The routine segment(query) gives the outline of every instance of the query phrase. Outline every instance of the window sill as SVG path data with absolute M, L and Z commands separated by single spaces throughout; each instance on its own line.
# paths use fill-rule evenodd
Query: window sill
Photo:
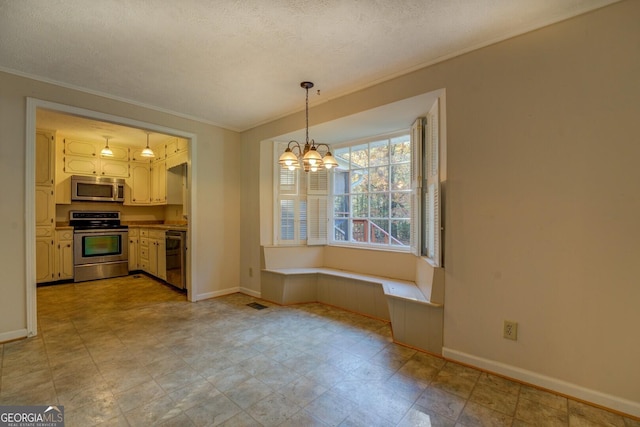
M 365 245 L 354 244 L 344 243 L 328 243 L 327 246 L 340 247 L 355 249 L 369 250 L 381 252 L 407 253 L 411 253 L 410 248 L 405 248 L 397 247 L 399 248 L 389 247 L 385 246 L 385 247 L 380 246 L 380 247 Z

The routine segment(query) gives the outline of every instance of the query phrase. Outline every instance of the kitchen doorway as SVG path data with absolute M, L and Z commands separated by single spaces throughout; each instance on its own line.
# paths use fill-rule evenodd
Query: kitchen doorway
M 36 144 L 37 114 L 39 109 L 113 125 L 179 137 L 187 140 L 188 152 L 187 184 L 189 189 L 188 200 L 189 206 L 188 247 L 194 247 L 197 237 L 192 231 L 192 226 L 195 222 L 196 202 L 194 197 L 196 185 L 194 177 L 197 169 L 197 163 L 195 153 L 197 149 L 197 139 L 195 134 L 146 122 L 52 102 L 27 97 L 26 126 L 25 208 L 27 214 L 25 235 L 26 257 L 25 273 L 26 281 L 27 333 L 29 337 L 37 334 L 36 249 L 36 208 L 35 204 L 36 194 Z M 191 279 L 191 273 L 194 269 L 194 258 L 189 250 L 186 261 L 187 265 L 187 293 L 189 301 L 195 301 L 197 290 Z

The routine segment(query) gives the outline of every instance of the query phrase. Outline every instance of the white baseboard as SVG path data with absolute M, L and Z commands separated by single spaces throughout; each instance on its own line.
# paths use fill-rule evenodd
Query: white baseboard
M 240 287 L 240 292 L 247 295 L 252 296 L 256 298 L 261 298 L 261 293 L 262 292 L 243 287 Z
M 235 293 L 240 292 L 240 287 L 232 287 L 234 288 L 229 288 L 217 291 L 199 294 L 196 297 L 196 301 L 198 301 L 217 297 L 231 294 Z
M 607 394 L 558 379 L 492 360 L 483 358 L 448 348 L 443 348 L 443 356 L 448 359 L 459 362 L 530 384 L 550 390 L 564 395 L 574 397 L 580 400 L 618 411 L 627 414 L 640 417 L 640 402 L 635 402 L 622 398 Z
M 13 331 L 3 332 L 5 333 L 0 333 L 0 343 L 17 339 L 24 338 L 28 336 L 28 331 L 25 327 L 25 329 L 21 329 Z

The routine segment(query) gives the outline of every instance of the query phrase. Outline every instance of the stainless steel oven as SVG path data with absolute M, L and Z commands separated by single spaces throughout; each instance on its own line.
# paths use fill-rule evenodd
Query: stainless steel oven
M 128 229 L 120 224 L 120 212 L 84 211 L 70 211 L 70 224 L 74 226 L 74 282 L 78 282 L 113 277 L 128 275 Z

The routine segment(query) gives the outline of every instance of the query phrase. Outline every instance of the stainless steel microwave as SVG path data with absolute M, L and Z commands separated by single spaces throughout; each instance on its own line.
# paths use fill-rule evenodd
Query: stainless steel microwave
M 125 180 L 120 178 L 97 177 L 91 176 L 73 175 L 71 178 L 71 197 L 72 201 L 94 201 L 117 202 L 124 202 L 124 188 Z

